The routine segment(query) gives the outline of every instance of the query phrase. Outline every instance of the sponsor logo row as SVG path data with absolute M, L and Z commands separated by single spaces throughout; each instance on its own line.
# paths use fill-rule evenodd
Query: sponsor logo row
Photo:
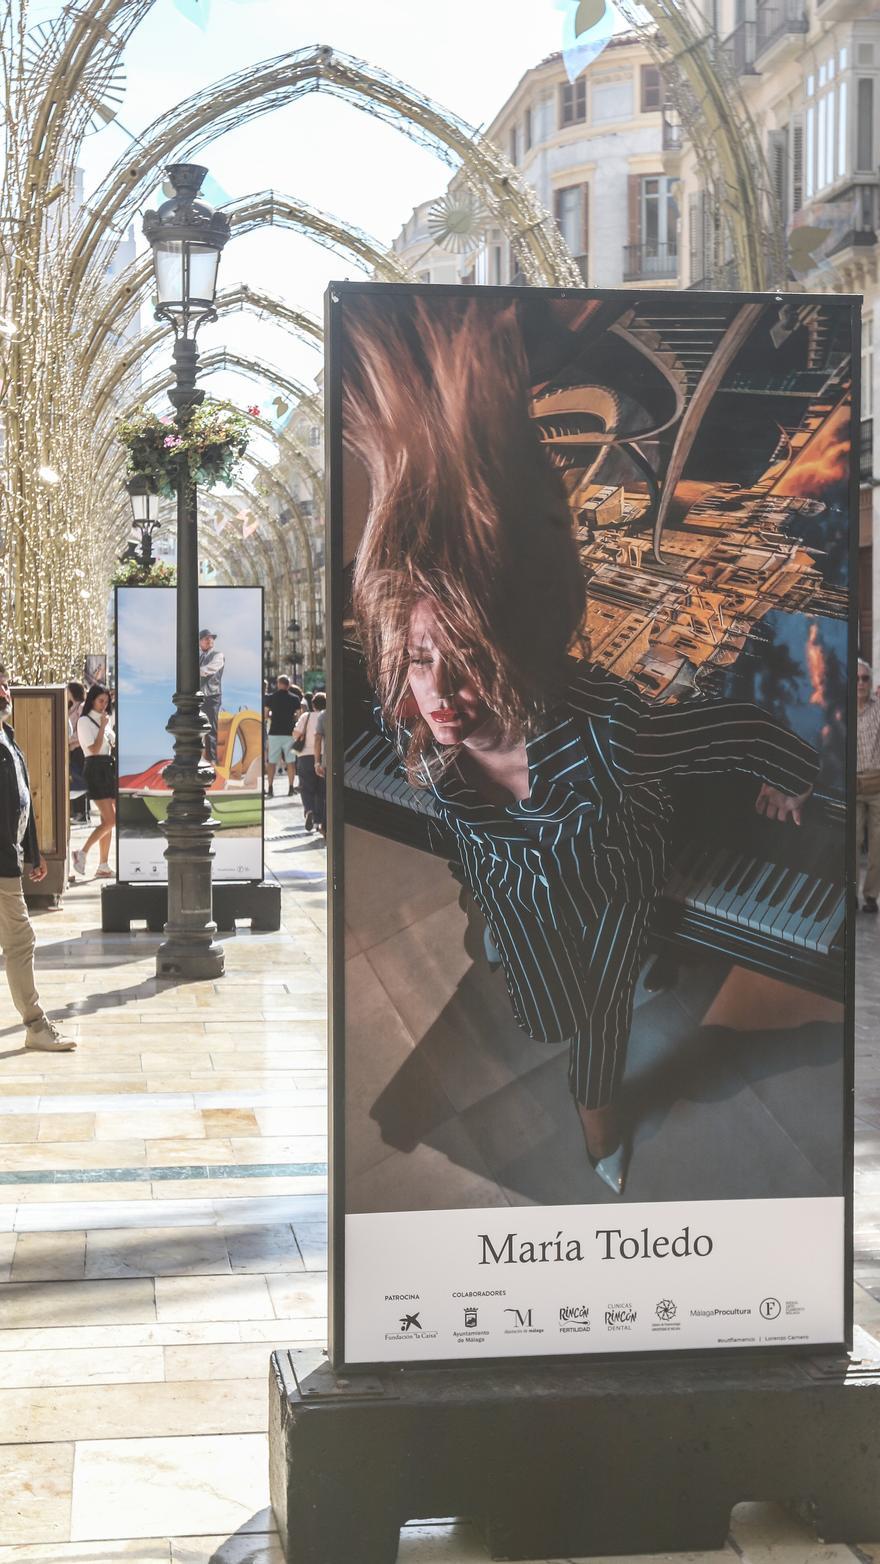
M 593 1312 L 585 1302 L 561 1305 L 556 1311 L 534 1307 L 502 1306 L 494 1303 L 488 1307 L 472 1305 L 463 1307 L 458 1325 L 452 1328 L 456 1339 L 481 1339 L 500 1330 L 505 1335 L 554 1331 L 561 1334 L 589 1332 L 594 1324 L 612 1333 L 631 1331 L 640 1319 L 645 1323 L 645 1312 L 628 1302 L 613 1303 Z M 790 1316 L 803 1313 L 803 1306 L 795 1300 L 782 1301 L 768 1295 L 753 1307 L 725 1307 L 691 1308 L 684 1311 L 684 1318 L 744 1319 L 757 1317 L 766 1324 L 771 1324 L 783 1315 Z M 417 1295 L 410 1295 L 412 1303 L 419 1305 L 398 1314 L 395 1327 L 389 1322 L 385 1340 L 416 1339 L 424 1341 L 437 1338 L 438 1331 L 430 1315 L 421 1305 Z M 682 1317 L 677 1300 L 665 1297 L 658 1300 L 646 1319 L 653 1332 L 681 1330 Z

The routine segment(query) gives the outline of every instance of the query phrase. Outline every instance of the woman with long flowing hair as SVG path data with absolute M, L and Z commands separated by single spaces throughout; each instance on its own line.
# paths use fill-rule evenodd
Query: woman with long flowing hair
M 798 821 L 818 768 L 812 748 L 751 705 L 712 701 L 651 710 L 632 687 L 590 665 L 584 637 L 585 586 L 563 485 L 543 452 L 529 409 L 529 378 L 517 302 L 394 294 L 359 301 L 345 315 L 343 438 L 366 469 L 370 487 L 368 513 L 354 563 L 351 603 L 379 713 L 412 784 L 431 790 L 435 812 L 456 840 L 462 875 L 486 922 L 487 946 L 503 969 L 515 1019 L 536 1042 L 569 1042 L 569 1080 L 591 1164 L 612 1191 L 623 1191 L 630 1137 L 618 1107 L 636 986 L 655 905 L 665 882 L 670 777 L 745 770 L 760 780 L 756 808 L 773 819 Z

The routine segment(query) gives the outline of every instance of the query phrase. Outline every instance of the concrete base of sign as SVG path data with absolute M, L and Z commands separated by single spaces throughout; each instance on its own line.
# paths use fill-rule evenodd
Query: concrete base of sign
M 277 931 L 281 923 L 281 904 L 280 887 L 275 884 L 250 882 L 215 882 L 213 886 L 213 917 L 220 932 L 233 932 L 236 921 L 250 920 L 252 929 L 262 931 Z M 102 927 L 103 932 L 129 932 L 133 921 L 145 920 L 150 932 L 163 933 L 167 915 L 167 885 L 161 884 L 110 883 L 101 887 Z
M 513 1560 L 721 1549 L 735 1504 L 748 1500 L 798 1502 L 825 1543 L 880 1540 L 880 1345 L 859 1330 L 852 1356 L 691 1358 L 557 1363 L 390 1369 L 373 1374 L 339 1373 L 285 1351 L 272 1354 L 270 1376 L 270 1495 L 288 1564 L 394 1564 L 403 1522 L 433 1517 L 468 1517 L 483 1526 L 492 1558 Z

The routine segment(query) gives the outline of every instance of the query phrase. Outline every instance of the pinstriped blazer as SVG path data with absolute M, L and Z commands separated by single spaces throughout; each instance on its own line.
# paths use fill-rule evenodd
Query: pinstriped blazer
M 584 1011 L 593 1003 L 583 975 L 609 907 L 630 907 L 630 930 L 640 916 L 645 927 L 666 877 L 666 843 L 671 806 L 668 782 L 675 777 L 743 771 L 789 795 L 801 796 L 815 781 L 818 759 L 810 746 L 753 704 L 714 701 L 657 709 L 648 706 L 630 685 L 581 663 L 572 673 L 563 697 L 527 745 L 531 789 L 526 800 L 503 807 L 481 798 L 454 761 L 432 785 L 436 813 L 457 841 L 464 878 L 484 916 L 500 954 L 516 1019 L 531 1036 L 547 1042 L 579 1037 L 596 1021 Z M 626 950 L 632 955 L 639 943 L 629 936 Z

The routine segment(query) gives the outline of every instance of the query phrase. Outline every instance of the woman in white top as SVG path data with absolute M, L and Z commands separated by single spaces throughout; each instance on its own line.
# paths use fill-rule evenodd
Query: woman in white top
M 87 855 L 93 845 L 98 844 L 100 856 L 96 877 L 112 878 L 113 872 L 109 864 L 109 852 L 116 815 L 115 795 L 116 789 L 114 758 L 115 733 L 111 718 L 109 690 L 103 685 L 93 684 L 88 692 L 77 725 L 77 737 L 84 756 L 84 772 L 89 798 L 95 802 L 100 816 L 100 822 L 81 849 L 73 853 L 73 866 L 77 873 L 85 875 Z

